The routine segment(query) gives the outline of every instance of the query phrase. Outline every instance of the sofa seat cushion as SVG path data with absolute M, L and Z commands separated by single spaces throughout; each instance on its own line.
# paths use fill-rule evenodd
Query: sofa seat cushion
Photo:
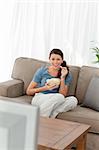
M 23 96 L 12 98 L 0 96 L 1 101 L 2 100 L 6 100 L 20 103 L 30 104 L 32 99 L 32 96 L 29 96 L 25 95 Z
M 87 136 L 86 149 L 87 150 L 99 150 L 99 134 L 88 133 Z
M 90 132 L 97 133 L 99 133 L 99 112 L 96 111 L 89 108 L 86 108 L 78 106 L 73 110 L 68 112 L 61 113 L 56 117 L 59 119 L 67 120 L 71 121 L 75 121 L 77 122 L 91 125 L 91 127 Z

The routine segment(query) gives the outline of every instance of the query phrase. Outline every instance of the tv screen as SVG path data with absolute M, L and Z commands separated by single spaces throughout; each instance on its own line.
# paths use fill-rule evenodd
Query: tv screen
M 37 150 L 38 136 L 39 118 L 39 108 L 36 106 L 24 104 L 16 103 L 17 102 L 12 102 L 8 101 L 0 100 L 0 150 Z

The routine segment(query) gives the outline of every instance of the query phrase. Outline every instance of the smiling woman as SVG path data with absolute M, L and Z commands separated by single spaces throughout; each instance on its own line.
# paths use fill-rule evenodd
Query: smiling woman
M 72 75 L 67 68 L 66 62 L 64 68 L 63 66 L 62 68 L 63 61 L 64 62 L 63 52 L 59 49 L 54 49 L 50 51 L 49 57 L 49 61 L 50 65 L 48 66 L 44 66 L 39 68 L 34 75 L 32 80 L 29 85 L 26 92 L 28 96 L 29 95 L 34 96 L 32 100 L 32 104 L 40 107 L 40 115 L 43 116 L 52 117 L 56 117 L 56 116 L 59 112 L 68 111 L 75 108 L 77 105 L 77 99 L 74 97 L 66 97 L 67 95 L 68 90 L 72 80 Z M 60 80 L 59 84 L 56 84 L 55 79 L 56 79 Z M 54 82 L 47 82 L 51 80 Z M 55 110 L 56 108 L 57 110 L 57 111 Z

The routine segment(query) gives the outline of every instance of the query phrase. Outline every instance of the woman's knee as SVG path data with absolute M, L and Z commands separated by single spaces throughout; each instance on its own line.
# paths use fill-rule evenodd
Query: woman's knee
M 71 95 L 71 100 L 76 104 L 78 104 L 78 101 L 76 97 L 72 96 Z
M 54 94 L 54 96 L 55 98 L 60 100 L 64 100 L 64 96 L 62 94 L 58 93 Z
M 78 102 L 77 98 L 73 96 L 68 96 L 70 97 L 66 97 L 66 100 L 70 101 L 72 103 L 76 106 L 77 106 Z

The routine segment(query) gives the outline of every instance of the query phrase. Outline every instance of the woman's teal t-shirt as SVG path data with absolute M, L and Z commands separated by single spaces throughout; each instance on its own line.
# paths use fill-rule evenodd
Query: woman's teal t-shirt
M 44 86 L 47 80 L 48 79 L 55 78 L 55 77 L 50 75 L 48 72 L 48 67 L 46 66 L 42 66 L 44 67 L 39 68 L 34 75 L 32 81 L 36 82 L 37 84 L 38 82 L 38 86 L 36 87 L 40 87 Z M 72 75 L 73 74 L 69 73 L 65 80 L 65 84 L 69 86 L 72 80 Z M 59 89 L 60 88 L 56 88 L 52 90 L 49 90 L 41 92 L 42 93 L 46 94 L 51 93 L 58 93 Z

